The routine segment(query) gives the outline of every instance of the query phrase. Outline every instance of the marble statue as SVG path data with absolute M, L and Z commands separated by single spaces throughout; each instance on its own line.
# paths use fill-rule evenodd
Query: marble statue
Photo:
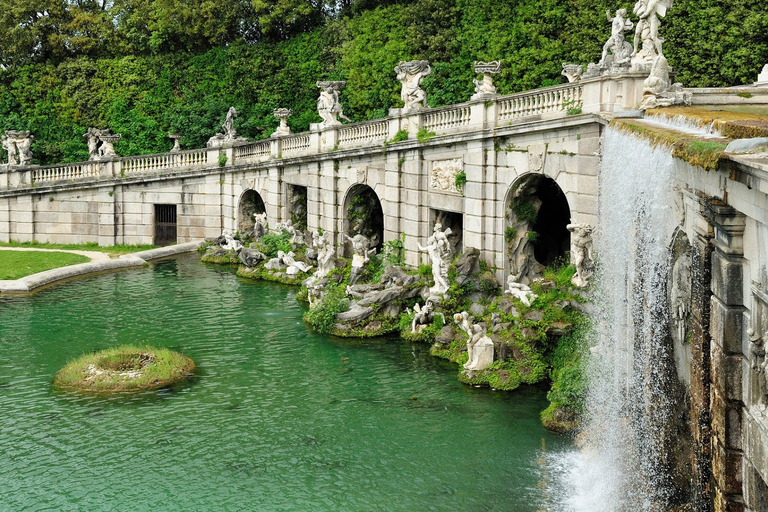
M 427 246 L 423 247 L 418 243 L 418 251 L 423 251 L 428 253 L 431 260 L 433 277 L 435 284 L 430 290 L 430 294 L 437 295 L 445 294 L 449 290 L 448 275 L 448 268 L 450 264 L 452 253 L 451 245 L 447 237 L 451 232 L 450 227 L 443 231 L 439 222 L 434 225 L 433 235 L 428 238 Z
M 492 340 L 488 337 L 485 329 L 479 323 L 472 326 L 473 332 L 472 336 L 467 345 L 469 359 L 464 365 L 465 370 L 476 371 L 483 370 L 493 363 L 494 355 L 494 345 Z
M 660 22 L 659 17 L 665 17 L 667 10 L 672 6 L 672 0 L 638 0 L 634 6 L 633 11 L 639 18 L 635 32 L 633 50 L 631 56 L 633 65 L 651 64 L 657 56 L 663 56 L 662 49 L 663 40 L 659 36 L 659 28 Z
M 471 370 L 475 371 L 484 369 L 492 363 L 494 358 L 494 346 L 492 340 L 487 336 L 486 331 L 480 324 L 474 324 L 466 311 L 455 314 L 453 318 L 458 327 L 468 335 L 467 345 L 468 359 L 464 366 L 465 370 Z
M 761 73 L 758 75 L 757 79 L 757 83 L 764 84 L 768 84 L 768 64 L 766 64 L 762 69 Z
M 239 251 L 243 247 L 239 240 L 235 239 L 235 233 L 230 229 L 224 229 L 222 233 L 224 240 L 220 245 L 223 249 L 228 250 Z
M 316 281 L 314 281 L 306 284 L 308 295 L 309 306 L 311 310 L 318 305 L 322 299 L 325 286 Z
M 635 24 L 631 21 L 627 20 L 627 10 L 622 8 L 617 10 L 613 19 L 610 15 L 610 11 L 606 11 L 606 16 L 608 20 L 612 25 L 611 35 L 607 42 L 604 44 L 601 58 L 597 65 L 601 66 L 606 65 L 606 61 L 610 50 L 612 57 L 612 64 L 615 66 L 627 65 L 630 61 L 633 49 L 631 44 L 626 41 L 625 36 L 625 32 L 631 31 Z
M 267 216 L 266 212 L 261 213 L 253 213 L 254 221 L 254 226 L 253 235 L 255 239 L 259 239 L 263 237 L 267 232 Z
M 312 267 L 308 265 L 304 262 L 295 260 L 295 253 L 291 251 L 287 253 L 283 253 L 281 259 L 283 264 L 287 266 L 285 274 L 292 277 L 297 275 L 300 272 L 308 272 Z M 281 253 L 278 253 L 279 258 Z
M 317 270 L 314 275 L 314 279 L 320 279 L 328 275 L 335 267 L 335 249 L 330 239 L 329 233 L 325 232 L 322 236 L 318 236 L 316 241 L 314 243 L 317 254 Z
M 509 275 L 507 281 L 507 288 L 504 292 L 520 300 L 526 306 L 530 307 L 532 302 L 537 298 L 537 295 L 532 291 L 530 287 L 517 281 L 517 276 Z
M 421 87 L 421 83 L 423 78 L 431 74 L 431 68 L 428 61 L 424 60 L 417 60 L 406 62 L 401 61 L 394 69 L 397 74 L 397 79 L 402 82 L 401 98 L 404 103 L 403 111 L 406 113 L 417 109 L 426 107 L 426 93 Z
M 748 328 L 747 333 L 750 343 L 750 352 L 751 366 L 752 370 L 760 374 L 765 372 L 765 363 L 766 349 L 764 339 L 768 339 L 768 332 L 761 336 L 760 333 L 756 332 L 753 327 Z
M 322 90 L 317 101 L 318 113 L 323 120 L 321 127 L 340 125 L 341 123 L 338 119 L 338 116 L 347 121 L 351 121 L 343 113 L 339 98 L 339 90 L 346 85 L 346 81 L 317 81 L 316 86 Z
M 499 73 L 500 69 L 500 61 L 485 62 L 477 61 L 474 64 L 474 69 L 476 73 L 482 73 L 484 77 L 480 80 L 474 79 L 473 82 L 475 86 L 475 93 L 470 99 L 481 99 L 488 95 L 496 94 L 496 88 L 493 84 L 491 75 Z
M 290 220 L 285 223 L 285 230 L 290 233 L 291 237 L 289 241 L 293 246 L 299 246 L 305 244 L 305 238 L 304 233 L 297 229 L 293 226 Z
M 222 126 L 224 136 L 228 140 L 232 140 L 237 137 L 236 131 L 234 125 L 234 120 L 237 116 L 237 112 L 234 106 L 231 106 L 228 111 L 224 122 Z
M 287 118 L 291 116 L 293 112 L 292 109 L 281 108 L 273 109 L 273 115 L 281 121 L 277 129 L 272 133 L 271 137 L 278 137 L 292 134 L 290 128 L 287 124 Z
M 669 74 L 671 70 L 666 58 L 661 54 L 654 59 L 648 78 L 644 81 L 643 96 L 643 100 L 639 108 L 643 110 L 662 107 L 667 107 L 678 104 L 690 105 L 691 101 L 692 93 L 684 91 L 681 83 L 670 84 L 670 79 Z
M 346 240 L 352 244 L 353 252 L 350 277 L 350 284 L 355 284 L 359 279 L 365 264 L 370 260 L 369 255 L 376 250 L 370 248 L 371 242 L 368 238 L 361 234 L 358 234 L 353 237 L 345 236 Z
M 572 278 L 572 282 L 575 286 L 583 288 L 589 285 L 588 281 L 591 276 L 591 270 L 594 265 L 594 260 L 592 251 L 593 245 L 592 238 L 593 226 L 582 223 L 575 223 L 569 224 L 565 227 L 572 233 L 571 242 L 571 258 L 572 262 L 576 268 L 576 272 Z
M 168 138 L 172 139 L 174 141 L 173 146 L 170 151 L 172 153 L 176 153 L 181 151 L 180 140 L 182 137 L 181 135 L 169 132 L 168 134 Z
M 82 136 L 86 138 L 89 152 L 89 160 L 96 161 L 107 160 L 118 156 L 115 151 L 113 144 L 121 139 L 121 134 L 114 134 L 108 129 L 102 129 L 89 128 L 87 132 Z
M 22 131 L 8 130 L 2 136 L 2 147 L 8 152 L 8 165 L 19 165 L 26 166 L 31 164 L 32 158 L 31 145 L 35 138 L 30 131 Z
M 245 138 L 238 136 L 234 125 L 234 121 L 238 116 L 235 106 L 229 108 L 224 122 L 222 125 L 223 133 L 218 133 L 209 139 L 206 145 L 209 148 L 217 148 L 226 146 L 230 146 L 236 143 L 244 143 L 249 142 Z
M 561 75 L 565 76 L 568 79 L 569 83 L 579 82 L 583 71 L 582 64 L 562 63 L 562 68 Z
M 472 336 L 472 323 L 470 319 L 469 314 L 465 311 L 460 312 L 453 315 L 454 322 L 458 325 L 459 329 L 466 333 L 468 336 L 468 343 Z
M 432 301 L 428 299 L 424 305 L 425 306 L 420 306 L 418 302 L 414 305 L 413 310 L 415 314 L 412 323 L 412 328 L 411 333 L 415 334 L 417 331 L 430 324 L 432 320 L 434 311 L 434 305 Z

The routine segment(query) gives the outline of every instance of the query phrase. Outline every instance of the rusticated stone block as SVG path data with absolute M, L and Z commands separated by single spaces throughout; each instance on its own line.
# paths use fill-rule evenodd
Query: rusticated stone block
M 714 343 L 711 346 L 711 378 L 712 386 L 722 393 L 725 399 L 741 401 L 743 393 L 742 386 L 742 364 L 743 356 L 739 355 L 726 355 L 721 347 Z
M 717 489 L 726 494 L 741 494 L 742 490 L 742 452 L 727 449 L 717 441 L 713 439 L 713 474 Z
M 745 508 L 740 496 L 730 496 L 724 493 L 719 489 L 715 488 L 714 511 L 717 512 L 744 512 Z
M 742 258 L 728 256 L 716 251 L 712 253 L 712 265 L 711 288 L 714 295 L 726 306 L 743 306 L 743 283 Z
M 711 300 L 710 319 L 711 319 L 710 330 L 712 341 L 722 347 L 726 354 L 739 353 L 743 353 L 742 346 L 742 338 L 744 314 L 745 308 L 741 307 L 728 307 L 716 297 L 713 296 Z
M 712 434 L 728 449 L 742 449 L 742 444 L 741 438 L 742 432 L 741 404 L 737 402 L 730 402 L 725 401 L 720 393 L 714 391 L 712 394 L 711 413 L 712 421 Z

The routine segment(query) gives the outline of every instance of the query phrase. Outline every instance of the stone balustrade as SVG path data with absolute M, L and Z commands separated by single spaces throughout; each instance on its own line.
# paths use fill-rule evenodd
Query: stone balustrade
M 531 120 L 533 116 L 559 118 L 580 113 L 608 115 L 614 112 L 636 109 L 642 97 L 642 83 L 645 76 L 628 74 L 627 76 L 596 78 L 509 95 L 488 95 L 469 102 L 436 108 L 418 109 L 408 112 L 395 108 L 387 118 L 334 126 L 312 125 L 309 132 L 286 135 L 228 147 L 199 149 L 170 153 L 119 158 L 98 162 L 85 162 L 41 167 L 33 166 L 0 166 L 0 190 L 18 188 L 38 184 L 54 185 L 66 182 L 109 179 L 154 173 L 191 171 L 206 168 L 227 167 L 262 163 L 278 159 L 302 158 L 334 151 L 376 147 L 381 148 L 397 137 L 404 130 L 408 132 L 408 141 L 414 141 L 419 130 L 431 132 L 438 137 L 504 127 Z M 738 96 L 740 100 L 760 104 L 768 103 L 768 88 L 744 87 L 748 94 L 740 89 L 691 89 L 694 104 L 703 102 L 712 103 L 718 98 Z M 226 162 L 219 157 L 226 155 Z
M 471 126 L 471 108 L 467 105 L 462 105 L 438 109 L 434 111 L 423 114 L 422 128 L 437 134 L 443 134 L 447 132 L 454 131 L 463 127 Z
M 377 120 L 372 122 L 358 123 L 351 125 L 346 125 L 338 128 L 338 146 L 345 148 L 352 147 L 366 143 L 369 144 L 376 141 L 381 142 L 385 141 L 389 135 L 389 123 L 385 120 Z
M 516 118 L 562 111 L 566 113 L 569 108 L 581 108 L 582 98 L 582 84 L 574 83 L 546 88 L 534 91 L 521 93 L 505 97 L 499 100 L 499 106 L 498 121 L 505 121 Z
M 82 163 L 77 163 L 46 167 L 37 168 L 32 171 L 32 182 L 46 182 L 65 181 L 86 178 L 97 177 L 101 175 L 101 166 L 99 162 L 86 162 Z

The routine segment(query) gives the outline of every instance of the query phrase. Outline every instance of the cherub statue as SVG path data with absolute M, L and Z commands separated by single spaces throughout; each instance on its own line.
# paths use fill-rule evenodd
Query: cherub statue
M 401 98 L 404 103 L 404 112 L 426 107 L 426 93 L 421 87 L 421 83 L 423 78 L 431 74 L 431 68 L 427 60 L 418 60 L 406 62 L 401 61 L 394 69 L 397 74 L 397 79 L 402 82 Z
M 341 124 L 337 117 L 350 121 L 343 113 L 343 109 L 339 99 L 339 89 L 347 83 L 343 81 L 319 81 L 315 84 L 322 90 L 317 101 L 318 112 L 323 121 L 322 126 L 331 126 Z
M 413 310 L 415 314 L 412 323 L 412 330 L 411 332 L 415 334 L 417 331 L 417 326 L 426 326 L 431 322 L 434 311 L 434 306 L 431 300 L 428 299 L 423 307 L 420 307 L 418 302 L 414 305 Z
M 613 19 L 610 15 L 610 11 L 606 11 L 606 16 L 608 20 L 612 25 L 611 36 L 604 45 L 602 55 L 598 65 L 604 65 L 610 49 L 613 58 L 613 65 L 620 65 L 625 64 L 630 61 L 632 50 L 632 45 L 625 40 L 625 32 L 633 29 L 634 23 L 626 19 L 627 13 L 626 9 L 622 9 L 617 10 Z

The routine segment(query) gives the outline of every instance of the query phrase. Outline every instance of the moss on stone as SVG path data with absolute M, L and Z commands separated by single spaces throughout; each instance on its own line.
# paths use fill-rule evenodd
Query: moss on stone
M 158 349 L 128 345 L 85 355 L 69 363 L 54 376 L 54 384 L 57 388 L 80 391 L 102 393 L 149 390 L 168 386 L 189 377 L 195 368 L 194 362 L 184 355 L 165 349 Z

